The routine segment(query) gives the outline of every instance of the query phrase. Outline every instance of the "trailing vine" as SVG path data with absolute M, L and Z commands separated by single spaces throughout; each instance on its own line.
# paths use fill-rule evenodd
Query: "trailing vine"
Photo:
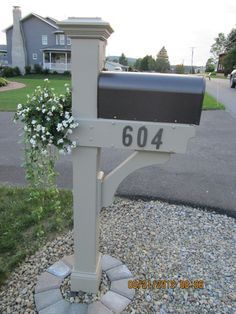
M 63 213 L 59 198 L 59 191 L 56 184 L 57 173 L 55 169 L 55 164 L 59 157 L 59 154 L 66 154 L 71 153 L 72 149 L 76 147 L 76 142 L 71 140 L 70 136 L 78 124 L 74 119 L 71 112 L 71 91 L 67 83 L 65 86 L 65 93 L 58 96 L 55 94 L 54 89 L 50 87 L 49 79 L 45 79 L 43 87 L 39 86 L 35 89 L 32 95 L 27 95 L 27 100 L 25 104 L 18 104 L 14 120 L 20 120 L 24 125 L 24 166 L 26 173 L 26 178 L 29 185 L 29 202 L 33 203 L 32 213 L 38 226 L 37 235 L 40 239 L 44 235 L 43 220 L 46 210 L 55 214 L 56 224 L 59 230 L 62 225 L 63 219 Z

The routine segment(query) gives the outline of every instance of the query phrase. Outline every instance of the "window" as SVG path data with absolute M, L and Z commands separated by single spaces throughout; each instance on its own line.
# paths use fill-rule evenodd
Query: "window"
M 59 35 L 60 41 L 60 45 L 65 45 L 65 35 Z
M 47 35 L 42 35 L 42 45 L 47 45 L 48 43 L 48 39 Z
M 56 45 L 59 45 L 59 35 L 57 33 L 56 38 Z
M 33 53 L 32 56 L 33 60 L 37 60 L 37 53 Z
M 67 37 L 67 45 L 71 45 L 71 38 Z

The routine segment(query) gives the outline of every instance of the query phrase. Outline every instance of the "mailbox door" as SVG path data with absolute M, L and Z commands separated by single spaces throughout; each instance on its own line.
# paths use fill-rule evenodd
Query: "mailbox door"
M 205 83 L 203 78 L 183 75 L 134 73 L 119 73 L 105 72 L 100 74 L 98 86 L 98 118 L 111 119 L 130 120 L 175 123 L 199 125 L 205 88 Z

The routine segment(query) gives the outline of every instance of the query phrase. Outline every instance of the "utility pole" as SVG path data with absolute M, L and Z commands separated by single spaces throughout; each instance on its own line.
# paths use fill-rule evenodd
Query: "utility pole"
M 191 69 L 192 75 L 194 73 L 193 64 L 194 50 L 196 47 L 190 47 L 191 49 Z

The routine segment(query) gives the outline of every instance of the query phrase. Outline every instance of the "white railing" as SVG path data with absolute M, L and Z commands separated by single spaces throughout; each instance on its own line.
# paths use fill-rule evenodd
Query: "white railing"
M 52 71 L 70 71 L 71 69 L 71 63 L 44 63 L 43 66 L 44 69 L 48 69 Z

